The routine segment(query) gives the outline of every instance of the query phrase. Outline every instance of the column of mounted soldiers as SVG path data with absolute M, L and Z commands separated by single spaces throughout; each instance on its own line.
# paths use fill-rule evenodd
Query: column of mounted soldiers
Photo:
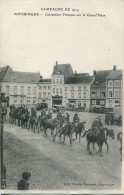
M 25 128 L 32 131 L 35 133 L 37 129 L 38 134 L 41 131 L 43 131 L 45 136 L 47 136 L 47 129 L 51 129 L 51 135 L 53 136 L 53 140 L 54 142 L 57 135 L 58 135 L 60 141 L 61 141 L 61 137 L 63 134 L 63 143 L 64 145 L 65 137 L 68 136 L 70 140 L 70 146 L 72 146 L 72 140 L 77 140 L 77 135 L 79 135 L 79 141 L 80 143 L 80 138 L 85 136 L 86 135 L 87 135 L 87 148 L 90 152 L 91 155 L 90 147 L 90 143 L 97 143 L 99 148 L 99 152 L 102 157 L 102 149 L 101 140 L 103 145 L 104 141 L 105 142 L 107 146 L 107 153 L 109 149 L 108 147 L 107 138 L 108 134 L 113 140 L 114 138 L 114 131 L 113 129 L 109 130 L 108 128 L 104 127 L 102 122 L 101 120 L 101 116 L 96 115 L 98 116 L 91 123 L 91 128 L 87 130 L 86 131 L 85 125 L 86 121 L 81 121 L 78 115 L 78 113 L 74 113 L 73 119 L 71 122 L 69 113 L 65 113 L 65 110 L 61 111 L 57 111 L 50 109 L 42 109 L 41 112 L 37 112 L 37 110 L 33 108 L 30 110 L 25 106 L 16 107 L 13 105 L 10 106 L 9 117 L 9 122 L 22 127 L 23 130 Z M 32 174 L 25 172 L 22 173 L 22 178 L 19 182 L 18 185 L 18 189 L 28 189 L 29 185 L 28 181 Z M 121 144 L 120 152 L 121 156 L 121 160 L 122 158 L 122 134 L 120 131 L 117 136 Z M 106 113 L 105 119 L 105 123 L 109 124 L 111 123 L 106 123 L 109 121 L 107 117 L 109 116 L 110 117 L 109 113 Z M 73 137 L 73 132 L 75 136 L 75 139 Z M 102 134 L 102 137 L 98 136 Z M 89 138 L 88 137 L 90 137 L 90 141 L 88 140 Z
M 62 112 L 61 111 L 57 111 L 56 116 L 54 119 L 52 113 L 54 112 L 51 110 L 43 109 L 39 115 L 38 116 L 37 110 L 33 108 L 29 111 L 27 107 L 24 106 L 16 107 L 13 105 L 11 107 L 10 105 L 9 120 L 10 122 L 16 124 L 17 124 L 23 128 L 25 128 L 29 130 L 32 129 L 34 132 L 34 134 L 37 128 L 38 132 L 38 133 L 43 130 L 46 126 L 45 124 L 51 124 L 51 128 L 53 128 L 52 125 L 56 127 L 60 124 L 60 127 L 63 127 L 64 129 L 65 125 L 71 123 L 75 128 L 80 122 L 84 124 L 87 122 L 85 121 L 80 121 L 80 119 L 77 113 L 74 114 L 72 123 L 70 120 L 70 115 L 67 113 L 62 114 Z M 100 116 L 96 118 L 92 123 L 90 131 L 93 130 L 91 131 L 95 134 L 102 130 L 103 125 L 101 121 L 101 116 Z M 107 113 L 105 119 L 105 123 L 109 125 L 108 120 L 109 113 Z M 45 136 L 46 134 L 46 128 L 45 130 Z M 86 132 L 85 126 L 84 129 Z

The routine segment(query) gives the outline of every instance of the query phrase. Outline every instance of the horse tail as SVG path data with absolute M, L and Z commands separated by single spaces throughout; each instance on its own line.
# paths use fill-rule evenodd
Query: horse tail
M 85 131 L 82 136 L 83 137 L 85 137 L 87 132 Z

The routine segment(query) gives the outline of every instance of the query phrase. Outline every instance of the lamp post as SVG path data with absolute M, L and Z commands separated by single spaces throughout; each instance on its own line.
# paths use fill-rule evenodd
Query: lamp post
M 4 121 L 4 117 L 6 113 L 6 102 L 5 93 L 0 93 L 0 131 L 1 137 L 0 135 L 1 141 L 1 189 L 5 189 L 6 187 L 6 169 L 4 165 L 3 154 L 3 133 Z

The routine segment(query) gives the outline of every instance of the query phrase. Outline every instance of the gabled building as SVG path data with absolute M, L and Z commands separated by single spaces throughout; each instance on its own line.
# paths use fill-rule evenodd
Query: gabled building
M 39 73 L 25 72 L 21 72 L 13 71 L 13 69 L 9 66 L 2 68 L 2 73 L 0 70 L 0 80 L 1 92 L 5 93 L 7 98 L 8 98 L 8 104 L 18 104 L 16 105 L 23 104 L 36 104 L 37 102 L 37 84 L 41 77 Z
M 54 68 L 51 78 L 52 76 L 52 106 L 57 106 L 57 105 L 61 106 L 65 106 L 64 101 L 64 84 L 67 79 L 71 76 L 73 76 L 73 72 L 72 68 L 70 64 L 58 64 L 58 62 L 56 62 L 56 66 L 55 64 Z
M 95 78 L 92 84 L 91 85 L 90 97 L 91 99 L 91 106 L 94 105 L 100 105 L 105 106 L 106 104 L 106 78 L 109 74 L 111 70 L 107 70 L 97 71 L 94 70 L 93 75 Z
M 65 105 L 71 106 L 69 105 L 75 105 L 73 106 L 77 108 L 80 107 L 85 107 L 87 110 L 90 106 L 90 86 L 92 83 L 94 79 L 94 77 L 93 76 L 89 76 L 89 74 L 85 73 L 83 74 L 76 74 L 73 76 L 67 79 L 65 83 L 64 91 Z
M 113 69 L 106 78 L 106 106 L 109 107 L 121 107 L 122 105 L 123 85 L 122 81 L 123 83 L 123 74 L 122 70 L 116 70 L 116 66 L 115 65 Z

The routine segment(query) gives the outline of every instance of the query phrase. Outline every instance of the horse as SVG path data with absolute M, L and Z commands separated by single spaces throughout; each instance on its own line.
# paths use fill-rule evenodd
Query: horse
M 122 143 L 123 133 L 121 132 L 120 131 L 117 135 L 117 139 L 120 143 L 121 146 L 120 149 L 119 148 L 121 158 L 120 159 L 122 162 Z
M 76 138 L 72 140 L 76 140 L 77 138 L 78 133 L 79 135 L 79 144 L 80 142 L 82 130 L 85 130 L 84 123 L 86 122 L 83 122 L 79 123 L 81 122 L 77 123 L 78 124 L 73 126 L 74 128 L 74 130 Z
M 82 137 L 84 137 L 86 134 L 87 140 L 87 150 L 89 150 L 89 153 L 92 154 L 90 150 L 90 143 L 93 143 L 93 147 L 95 142 L 96 144 L 97 142 L 98 148 L 99 146 L 99 151 L 96 153 L 100 153 L 100 156 L 104 156 L 102 154 L 102 149 L 103 143 L 105 143 L 107 147 L 107 154 L 109 150 L 109 147 L 107 141 L 107 137 L 110 136 L 113 140 L 114 138 L 114 130 L 110 130 L 107 128 L 103 128 L 103 129 L 99 131 L 98 130 L 96 134 L 90 129 L 84 133 Z
M 64 128 L 62 125 L 59 132 L 59 137 L 61 142 L 61 138 L 62 134 L 64 135 L 63 140 L 63 144 L 64 144 L 66 136 L 68 136 L 70 140 L 70 146 L 72 146 L 72 134 L 73 134 L 75 130 L 74 131 L 73 123 L 70 122 L 70 123 L 65 124 Z
M 28 131 L 30 128 L 33 129 L 35 120 L 35 117 L 30 116 L 28 122 Z
M 44 132 L 44 135 L 47 136 L 47 129 L 49 128 L 51 131 L 51 135 L 53 135 L 54 131 L 54 130 L 58 125 L 60 123 L 55 121 L 57 120 L 53 119 L 49 119 L 46 117 L 45 116 L 42 120 L 42 124 Z

